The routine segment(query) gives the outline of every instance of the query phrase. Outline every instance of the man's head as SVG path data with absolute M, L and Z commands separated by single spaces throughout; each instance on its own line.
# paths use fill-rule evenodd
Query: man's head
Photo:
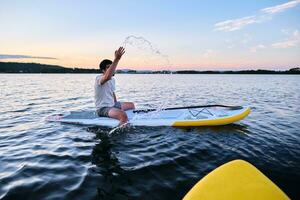
M 100 71 L 103 73 L 107 70 L 112 63 L 112 61 L 107 59 L 104 59 L 104 61 L 103 59 L 99 65 Z

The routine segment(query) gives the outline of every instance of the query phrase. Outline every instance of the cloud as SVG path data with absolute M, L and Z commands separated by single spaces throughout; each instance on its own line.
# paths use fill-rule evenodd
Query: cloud
M 241 42 L 244 44 L 248 44 L 249 42 L 249 40 L 250 42 L 252 38 L 249 34 L 245 34 L 244 33 L 243 38 Z
M 240 19 L 229 20 L 221 22 L 215 24 L 215 30 L 228 32 L 229 31 L 233 31 L 238 30 L 247 25 L 255 23 L 258 23 L 258 18 L 257 20 L 256 16 L 246 16 L 248 17 L 238 18 Z
M 210 49 L 206 49 L 202 56 L 205 58 L 211 58 L 216 56 L 217 54 L 218 53 L 214 50 Z
M 4 54 L 0 54 L 0 60 L 7 59 L 56 59 L 58 58 L 50 57 L 44 57 L 34 56 L 22 55 L 18 55 Z
M 252 53 L 256 53 L 259 49 L 264 49 L 267 47 L 265 45 L 261 44 L 258 45 L 250 48 L 250 50 Z
M 268 7 L 261 10 L 261 12 L 268 14 L 272 14 L 282 12 L 290 8 L 292 8 L 296 6 L 300 3 L 300 0 L 293 0 L 295 1 L 291 1 L 286 3 L 271 7 Z
M 271 46 L 274 48 L 278 48 L 283 49 L 290 48 L 298 46 L 300 46 L 300 35 L 298 30 L 295 30 L 291 35 L 290 37 L 282 41 L 274 43 Z
M 235 47 L 235 45 L 233 44 L 231 44 L 226 47 L 229 49 L 231 49 Z
M 299 38 L 300 36 L 299 31 L 298 30 L 294 30 L 293 35 L 295 37 Z
M 261 23 L 272 19 L 272 15 L 277 13 L 282 12 L 288 9 L 296 6 L 300 4 L 300 0 L 295 0 L 289 2 L 271 7 L 268 7 L 260 10 L 258 14 L 235 19 L 228 20 L 216 23 L 214 26 L 216 31 L 222 31 L 229 32 L 239 30 L 243 28 L 248 25 L 252 24 Z
M 272 47 L 276 48 L 280 48 L 283 49 L 297 46 L 300 42 L 299 40 L 286 40 L 288 41 L 284 41 L 275 43 L 272 44 Z
M 287 38 L 281 41 L 266 45 L 262 44 L 260 44 L 250 48 L 250 52 L 255 53 L 259 50 L 267 48 L 285 49 L 299 46 L 300 48 L 300 34 L 298 30 L 293 30 L 295 31 L 291 32 L 287 30 L 282 30 L 282 32 L 288 36 Z

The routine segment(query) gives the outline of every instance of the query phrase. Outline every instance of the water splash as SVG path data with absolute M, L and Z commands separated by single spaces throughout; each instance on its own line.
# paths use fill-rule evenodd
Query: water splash
M 130 35 L 125 38 L 123 43 L 122 44 L 126 50 L 127 45 L 133 46 L 134 47 L 144 52 L 148 52 L 150 55 L 151 56 L 157 56 L 161 58 L 166 62 L 166 66 L 169 67 L 171 66 L 170 59 L 169 61 L 169 56 L 163 53 L 157 48 L 148 40 L 141 36 Z M 148 113 L 143 114 L 139 114 L 135 113 L 132 119 L 134 121 L 140 119 L 138 118 L 143 116 L 141 115 L 148 115 L 150 120 L 151 119 L 157 117 L 162 110 L 164 110 L 167 103 L 166 98 L 161 104 L 157 106 L 156 104 L 154 107 L 155 111 Z M 151 87 L 154 88 L 155 84 L 158 84 L 154 82 Z
M 144 52 L 146 52 L 150 53 L 151 56 L 157 56 L 163 59 L 166 63 L 167 67 L 171 66 L 170 59 L 169 61 L 169 56 L 163 53 L 157 48 L 148 40 L 140 36 L 130 35 L 126 37 L 122 44 L 126 50 L 127 45 L 130 45 Z
M 122 131 L 122 133 L 124 129 L 125 130 L 130 126 L 129 122 L 126 122 L 126 123 L 119 125 L 108 132 L 108 136 L 111 136 L 112 134 L 117 132 L 118 131 Z

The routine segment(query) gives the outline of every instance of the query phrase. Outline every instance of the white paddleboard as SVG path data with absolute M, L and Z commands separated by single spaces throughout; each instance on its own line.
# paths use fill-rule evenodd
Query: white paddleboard
M 208 105 L 209 106 L 195 106 L 189 107 L 169 108 L 162 110 L 156 110 L 152 109 L 144 110 L 130 110 L 126 111 L 128 118 L 130 124 L 136 126 L 168 126 L 181 127 L 204 126 L 213 126 L 230 124 L 240 120 L 246 117 L 250 112 L 250 108 L 241 106 Z M 104 117 L 98 117 L 95 111 L 76 111 L 74 112 L 70 112 L 63 114 L 58 114 L 47 117 L 46 121 L 57 122 L 85 125 L 92 125 L 105 126 L 114 127 L 119 125 L 119 121 L 115 119 Z

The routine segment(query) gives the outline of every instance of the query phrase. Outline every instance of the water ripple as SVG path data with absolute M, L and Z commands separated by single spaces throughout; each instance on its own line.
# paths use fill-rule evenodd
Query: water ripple
M 51 114 L 76 110 L 93 109 L 93 82 L 96 74 L 21 74 L 10 75 L 1 75 L 0 132 L 0 199 L 153 199 L 181 199 L 188 190 L 201 178 L 218 166 L 234 159 L 244 159 L 252 163 L 269 177 L 293 199 L 299 196 L 298 188 L 300 177 L 300 137 L 299 133 L 300 121 L 300 85 L 299 76 L 225 75 L 116 75 L 118 99 L 123 100 L 135 101 L 139 108 L 156 107 L 165 103 L 168 107 L 177 106 L 219 103 L 234 105 L 251 105 L 252 112 L 249 117 L 238 123 L 226 126 L 216 127 L 183 128 L 159 127 L 133 127 L 115 132 L 110 137 L 106 134 L 111 130 L 104 127 L 86 127 L 44 122 L 44 118 Z

